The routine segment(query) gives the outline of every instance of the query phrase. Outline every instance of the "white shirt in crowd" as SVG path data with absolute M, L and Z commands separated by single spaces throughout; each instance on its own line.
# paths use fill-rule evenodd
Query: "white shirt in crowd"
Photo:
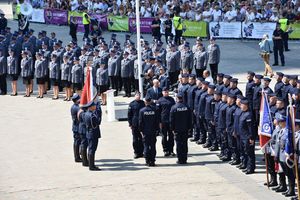
M 274 13 L 273 13 L 270 18 L 269 20 L 273 22 L 277 22 L 279 19 L 278 15 L 275 16 Z
M 209 82 L 211 86 L 212 85 L 214 84 L 213 80 L 211 76 L 210 76 L 206 78 L 205 77 L 205 81 Z
M 215 8 L 212 12 L 213 20 L 215 22 L 221 21 L 222 14 L 221 10 L 215 10 Z
M 224 16 L 224 21 L 231 21 L 237 16 L 237 12 L 234 10 L 230 10 L 232 11 L 227 11 Z
M 202 15 L 203 16 L 203 20 L 206 22 L 210 22 L 211 21 L 211 17 L 212 15 L 211 11 L 204 11 Z
M 195 16 L 195 20 L 197 21 L 201 21 L 202 17 L 202 16 L 201 12 L 197 12 Z
M 71 6 L 71 11 L 73 11 L 78 10 L 76 9 L 80 6 L 79 5 L 77 0 L 71 0 L 70 4 Z

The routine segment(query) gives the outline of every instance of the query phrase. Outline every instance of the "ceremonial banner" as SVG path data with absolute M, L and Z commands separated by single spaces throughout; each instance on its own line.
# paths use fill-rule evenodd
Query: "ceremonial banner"
M 44 9 L 33 9 L 32 15 L 31 15 L 29 20 L 32 22 L 45 23 Z
M 86 104 L 93 100 L 94 96 L 94 90 L 93 81 L 94 83 L 93 79 L 92 70 L 89 66 L 87 69 L 87 73 L 85 82 L 82 93 L 80 103 L 82 105 Z
M 268 102 L 267 94 L 264 92 L 262 92 L 261 102 L 260 115 L 259 131 L 260 145 L 261 148 L 264 148 L 271 138 L 273 130 L 272 129 L 273 125 L 272 124 L 272 120 L 270 112 L 270 108 Z
M 113 31 L 129 31 L 128 17 L 116 16 L 108 16 L 108 30 Z
M 48 24 L 63 25 L 67 25 L 68 23 L 68 11 L 64 10 L 52 9 L 46 9 L 44 10 L 44 14 L 45 22 Z
M 290 24 L 290 33 L 289 38 L 294 39 L 300 39 L 300 23 L 293 23 L 295 24 Z
M 140 29 L 142 33 L 152 33 L 152 27 L 151 29 L 152 22 L 154 18 L 140 18 Z M 129 18 L 129 31 L 132 32 L 136 32 L 136 19 L 134 18 Z
M 242 34 L 244 38 L 259 39 L 261 39 L 264 34 L 268 34 L 270 38 L 271 38 L 276 27 L 276 23 L 264 23 L 254 22 L 251 22 L 247 23 L 242 23 Z
M 91 17 L 97 19 L 99 23 L 102 30 L 107 30 L 108 28 L 107 15 L 96 14 L 94 13 L 95 14 L 90 14 Z
M 291 155 L 294 153 L 294 145 L 293 147 L 294 142 L 294 138 L 293 134 L 295 122 L 295 114 L 293 106 L 289 105 L 287 108 L 286 123 L 287 134 L 287 138 L 286 142 L 285 149 L 286 154 Z
M 192 37 L 207 37 L 207 23 L 202 21 L 200 22 L 194 21 L 190 21 L 184 20 L 184 22 L 183 23 L 186 28 L 187 29 L 183 32 L 183 36 Z
M 211 37 L 222 38 L 241 38 L 241 23 L 239 22 L 213 22 L 209 23 L 209 32 Z

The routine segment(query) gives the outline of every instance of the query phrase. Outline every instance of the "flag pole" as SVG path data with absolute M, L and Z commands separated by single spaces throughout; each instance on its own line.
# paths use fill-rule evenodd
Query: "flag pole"
M 295 133 L 295 117 L 294 113 L 295 113 L 293 109 L 294 109 L 292 105 L 292 98 L 290 94 L 288 94 L 289 100 L 289 106 L 290 110 L 289 111 L 291 116 L 292 134 L 293 139 L 292 137 L 292 139 L 294 151 L 296 150 Z M 299 182 L 298 165 L 297 157 L 294 152 L 293 154 L 294 158 L 293 157 L 294 161 L 294 164 L 296 177 L 297 185 L 298 195 L 298 199 L 300 199 L 300 187 Z
M 139 3 L 140 3 L 139 0 L 137 0 L 135 1 L 136 5 L 136 23 L 137 41 L 137 49 L 138 57 L 138 69 L 139 91 L 141 95 L 141 98 L 143 98 L 143 78 L 141 77 L 142 73 L 142 69 L 141 54 L 141 44 L 140 37 L 141 39 L 140 26 L 140 20 Z
M 268 190 L 269 188 L 269 184 L 270 186 L 269 181 L 269 177 L 268 172 L 269 174 L 268 167 L 268 162 L 266 150 L 266 146 L 265 148 L 265 152 L 264 154 L 265 162 L 266 170 L 267 184 Z

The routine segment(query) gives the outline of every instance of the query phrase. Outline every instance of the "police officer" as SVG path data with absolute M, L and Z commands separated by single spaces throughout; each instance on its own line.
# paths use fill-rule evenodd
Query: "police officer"
M 175 132 L 174 133 L 176 144 L 176 149 L 177 157 L 178 159 L 177 164 L 185 164 L 187 163 L 188 143 L 187 144 L 188 136 L 188 132 L 192 127 L 192 112 L 183 102 L 183 95 L 180 93 L 178 93 L 176 99 L 177 101 L 175 105 L 171 107 L 170 116 L 170 125 L 171 131 Z
M 74 140 L 73 145 L 73 149 L 75 162 L 80 162 L 82 161 L 80 157 L 79 151 L 79 147 L 81 142 L 79 132 L 79 128 L 78 113 L 80 108 L 79 105 L 80 101 L 80 97 L 78 94 L 74 94 L 72 98 L 73 104 L 71 108 L 72 125 L 73 137 Z
M 178 77 L 179 73 L 180 65 L 180 52 L 176 50 L 176 45 L 172 43 L 170 51 L 167 52 L 166 57 L 167 70 L 169 74 L 170 80 L 171 85 L 172 85 L 177 82 Z
M 73 88 L 73 89 L 76 93 L 80 94 L 83 86 L 82 87 L 83 81 L 83 69 L 81 65 L 79 63 L 79 59 L 78 57 L 74 57 L 74 64 L 71 71 L 72 80 L 71 80 Z
M 139 130 L 139 113 L 141 109 L 145 107 L 145 105 L 144 101 L 140 99 L 140 93 L 138 92 L 136 92 L 135 96 L 135 100 L 130 103 L 128 109 L 128 119 L 129 127 L 131 128 L 133 139 L 132 146 L 133 144 L 134 154 L 134 158 L 136 159 L 142 157 L 143 157 L 143 142 L 142 135 Z
M 199 77 L 198 76 L 196 83 L 197 88 L 195 92 L 193 111 L 194 121 L 194 127 L 193 138 L 190 139 L 191 142 L 197 142 L 199 140 L 200 136 L 200 128 L 198 108 L 199 108 L 199 101 L 202 93 L 206 91 L 202 90 L 202 84 L 203 78 Z
M 101 95 L 101 99 L 102 101 L 101 105 L 106 105 L 106 93 L 105 93 L 108 89 L 108 72 L 107 68 L 105 68 L 106 63 L 105 60 L 101 60 L 100 67 L 97 69 L 96 74 L 96 83 L 98 90 L 98 95 Z
M 189 75 L 187 74 L 182 74 L 181 84 L 178 87 L 178 94 L 179 92 L 183 94 L 183 103 L 187 104 L 187 93 L 190 85 L 189 84 Z
M 220 91 L 221 93 L 222 91 L 222 90 L 224 86 L 223 77 L 224 79 L 224 74 L 222 73 L 218 73 L 217 76 L 216 90 Z
M 221 151 L 219 155 L 218 153 L 218 157 L 221 159 L 219 160 L 227 159 L 225 152 L 225 147 L 226 149 L 225 143 L 227 139 L 226 136 L 226 110 L 228 106 L 227 101 L 227 97 L 228 93 L 224 91 L 222 93 L 222 97 L 221 102 L 219 106 L 218 112 L 217 117 L 218 115 L 217 122 L 217 137 L 220 145 Z
M 87 131 L 86 136 L 88 140 L 88 154 L 89 170 L 93 171 L 97 171 L 101 169 L 95 166 L 95 153 L 97 149 L 98 143 L 99 138 L 101 138 L 100 128 L 99 127 L 101 123 L 102 117 L 102 111 L 100 106 L 100 102 L 95 103 L 94 101 L 90 101 L 86 106 L 88 110 L 86 112 L 84 116 L 84 120 L 86 127 Z
M 250 174 L 254 173 L 255 167 L 255 134 L 253 133 L 252 116 L 251 112 L 249 111 L 248 100 L 241 100 L 241 108 L 242 112 L 239 118 L 239 123 L 238 130 L 240 134 L 241 143 L 241 147 L 244 151 L 242 156 L 245 158 L 244 160 L 246 168 L 242 171 L 246 174 Z
M 230 88 L 229 93 L 236 95 L 234 96 L 241 95 L 242 93 L 238 87 L 237 88 L 238 83 L 238 79 L 236 78 L 232 78 L 230 81 Z
M 169 156 L 173 156 L 175 155 L 173 151 L 174 143 L 174 137 L 173 133 L 170 129 L 170 114 L 171 108 L 175 103 L 174 99 L 173 98 L 169 96 L 169 89 L 166 87 L 164 87 L 162 92 L 163 96 L 159 98 L 157 102 L 156 103 L 157 106 L 159 111 L 159 115 L 161 116 L 160 123 L 160 127 L 162 135 L 162 145 L 165 157 Z
M 172 26 L 173 24 L 171 19 L 170 18 L 170 14 L 166 13 L 166 20 L 164 22 L 165 38 L 167 44 L 168 42 L 168 38 L 169 36 L 173 36 L 172 31 Z
M 249 103 L 249 109 L 252 110 L 253 108 L 253 88 L 255 84 L 254 85 L 254 81 L 253 79 L 255 75 L 255 73 L 251 71 L 248 71 L 247 75 L 247 79 L 248 81 L 246 85 L 246 90 L 245 97 L 248 99 Z
M 206 70 L 208 61 L 208 55 L 206 51 L 205 52 L 205 48 L 201 42 L 198 46 L 197 50 L 198 51 L 194 52 L 194 60 L 193 64 L 196 72 L 197 77 L 203 77 L 203 71 Z
M 37 52 L 36 55 L 35 68 L 34 66 L 35 72 L 36 82 L 38 86 L 38 94 L 37 98 L 43 98 L 44 90 L 45 89 L 47 89 L 44 87 L 45 81 L 45 77 L 47 74 L 47 67 L 49 67 L 45 65 L 45 61 L 42 58 L 42 54 L 41 52 Z
M 49 77 L 51 81 L 51 85 L 53 86 L 53 96 L 52 100 L 56 100 L 60 97 L 58 97 L 59 92 L 59 88 L 58 87 L 60 83 L 60 65 L 58 65 L 57 60 L 58 58 L 56 54 L 52 54 L 51 57 L 51 62 L 49 64 Z
M 221 103 L 222 103 L 221 99 L 222 97 L 222 92 L 218 90 L 217 89 L 214 93 L 214 98 L 211 104 L 212 104 L 213 108 L 212 109 L 213 113 L 213 117 L 211 123 L 212 128 L 214 128 L 214 132 L 212 132 L 211 136 L 212 142 L 212 146 L 208 149 L 211 151 L 215 151 L 219 150 L 220 140 L 219 134 L 220 136 L 218 125 L 218 115 Z
M 242 164 L 241 159 L 245 159 L 243 158 L 241 158 L 242 153 L 241 144 L 240 135 L 238 127 L 239 123 L 239 119 L 241 115 L 242 112 L 241 107 L 241 100 L 246 99 L 248 99 L 247 98 L 241 95 L 237 95 L 236 106 L 237 106 L 235 110 L 233 115 L 234 119 L 233 128 L 233 136 L 236 142 L 236 147 L 233 151 L 235 155 L 235 159 L 229 164 L 233 165 L 237 165 L 237 168 L 241 168 L 242 166 Z
M 0 94 L 2 95 L 6 95 L 7 93 L 7 84 L 6 80 L 7 68 L 7 60 L 3 53 L 3 51 L 0 51 L 0 88 L 1 92 Z
M 12 82 L 11 84 L 12 86 L 12 91 L 11 96 L 17 96 L 17 88 L 18 72 L 19 74 L 18 68 L 19 70 L 18 63 L 18 58 L 16 54 L 14 49 L 10 49 L 9 52 L 9 56 L 7 58 L 7 73 L 9 76 Z
M 115 90 L 114 95 L 117 96 L 118 94 L 118 74 L 119 76 L 121 65 L 120 67 L 118 60 L 119 62 L 120 57 L 116 55 L 116 51 L 113 49 L 111 49 L 108 61 L 108 74 L 110 81 L 110 86 Z
M 220 61 L 220 50 L 219 46 L 215 43 L 215 38 L 211 38 L 210 40 L 210 44 L 209 44 L 207 49 L 208 55 L 208 63 L 210 66 L 212 77 L 214 81 L 215 82 L 216 82 L 216 78 L 218 73 L 218 65 Z
M 233 160 L 228 163 L 230 164 L 234 163 L 238 160 L 236 152 L 237 147 L 237 143 L 236 139 L 233 134 L 234 130 L 234 114 L 237 107 L 236 104 L 236 95 L 232 93 L 231 92 L 228 96 L 227 101 L 228 107 L 226 110 L 226 124 L 227 142 L 227 147 L 225 155 L 227 156 L 227 160 L 231 160 L 231 157 Z
M 214 101 L 214 93 L 216 86 L 214 85 L 209 85 L 207 95 L 205 101 L 205 110 L 204 119 L 206 120 L 207 128 L 207 137 L 206 142 L 204 146 L 206 148 L 211 148 L 215 139 L 215 128 L 213 122 L 213 118 L 215 106 Z
M 190 49 L 189 43 L 187 41 L 184 45 L 183 51 L 181 51 L 181 57 L 180 62 L 181 60 L 180 65 L 181 69 L 185 69 L 190 73 L 192 72 L 193 68 L 193 54 L 191 50 Z
M 151 97 L 147 96 L 146 95 L 145 102 L 146 107 L 142 108 L 139 113 L 139 129 L 142 134 L 144 147 L 144 155 L 147 167 L 148 166 L 155 166 L 156 148 L 156 135 L 158 130 L 159 132 L 159 122 L 160 120 L 157 111 L 156 107 L 152 105 L 152 102 Z
M 70 101 L 70 98 L 72 94 L 71 87 L 71 81 L 72 79 L 71 74 L 72 64 L 70 60 L 71 60 L 69 56 L 68 55 L 64 55 L 63 62 L 60 67 L 61 73 L 61 83 L 63 87 L 65 87 L 66 96 L 64 100 L 65 101 Z
M 277 82 L 276 83 L 274 87 L 274 91 L 277 97 L 281 98 L 282 96 L 282 88 L 284 84 L 282 81 L 284 74 L 281 72 L 276 72 L 276 76 L 275 77 Z
M 22 51 L 21 69 L 21 75 L 23 79 L 23 83 L 26 87 L 26 92 L 24 96 L 25 97 L 30 97 L 30 88 L 32 69 L 32 61 L 30 57 L 29 59 L 28 52 L 26 51 Z
M 254 81 L 253 94 L 253 126 L 255 135 L 257 136 L 258 130 L 259 121 L 260 117 L 260 111 L 261 93 L 262 91 L 261 80 L 263 77 L 262 75 L 256 74 L 255 77 Z
M 78 132 L 80 136 L 80 145 L 79 149 L 82 161 L 82 165 L 86 167 L 89 166 L 87 155 L 88 139 L 87 141 L 86 134 L 87 131 L 86 126 L 84 120 L 87 109 L 86 105 L 80 105 L 80 110 L 79 110 L 77 115 L 79 124 L 78 127 Z
M 277 66 L 278 64 L 278 52 L 281 60 L 281 65 L 284 66 L 285 64 L 285 59 L 283 51 L 284 51 L 284 44 L 283 40 L 284 36 L 284 31 L 280 29 L 280 24 L 278 24 L 277 23 L 276 28 L 273 33 L 273 38 L 274 48 L 273 46 L 274 54 L 274 62 L 273 66 Z
M 224 75 L 223 82 L 224 82 L 223 86 L 222 86 L 218 89 L 223 92 L 221 93 L 225 92 L 223 93 L 228 93 L 230 90 L 230 81 L 232 78 L 232 76 L 228 75 Z
M 133 64 L 132 60 L 128 58 L 129 54 L 126 50 L 123 54 L 123 58 L 121 62 L 121 75 L 122 81 L 124 85 L 124 87 L 125 95 L 122 97 L 131 97 L 131 80 L 133 73 Z
M 206 143 L 207 133 L 207 124 L 205 120 L 205 114 L 206 98 L 208 94 L 208 90 L 209 82 L 205 81 L 202 81 L 202 89 L 203 91 L 199 99 L 198 109 L 197 114 L 198 112 L 199 121 L 200 135 L 199 140 L 195 143 L 200 144 L 204 144 Z M 208 148 L 205 144 L 204 147 Z

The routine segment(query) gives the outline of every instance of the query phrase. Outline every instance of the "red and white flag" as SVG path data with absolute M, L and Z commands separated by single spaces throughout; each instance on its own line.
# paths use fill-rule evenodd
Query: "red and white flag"
M 94 96 L 94 88 L 93 83 L 92 68 L 88 67 L 87 68 L 87 73 L 85 82 L 82 93 L 80 103 L 82 105 L 86 104 L 91 101 L 93 100 Z

